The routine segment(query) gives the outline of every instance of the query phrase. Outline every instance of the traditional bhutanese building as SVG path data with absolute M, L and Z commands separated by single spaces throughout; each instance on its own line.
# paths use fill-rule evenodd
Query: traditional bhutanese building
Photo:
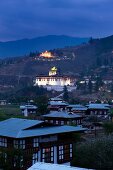
M 38 56 L 45 58 L 54 58 L 54 57 L 51 52 L 47 51 L 43 52 Z
M 87 129 L 80 127 L 76 126 L 69 126 L 65 125 L 63 126 L 55 125 L 43 121 L 23 119 L 11 118 L 0 122 L 0 169 L 7 169 L 7 164 L 10 165 L 9 169 L 12 170 L 25 170 L 30 167 L 37 162 L 42 162 L 60 164 L 67 164 L 69 165 L 73 158 L 73 143 L 75 143 L 75 134 L 78 133 L 82 133 Z
M 50 71 L 49 70 L 49 74 L 48 76 L 46 75 L 44 76 L 40 75 L 42 76 L 37 76 L 35 82 L 35 86 L 38 85 L 38 86 L 42 86 L 47 88 L 47 90 L 51 90 L 62 91 L 64 86 L 67 86 L 72 88 L 73 86 L 75 89 L 74 83 L 75 85 L 75 79 L 69 76 L 65 76 L 61 75 L 56 67 L 52 67 Z

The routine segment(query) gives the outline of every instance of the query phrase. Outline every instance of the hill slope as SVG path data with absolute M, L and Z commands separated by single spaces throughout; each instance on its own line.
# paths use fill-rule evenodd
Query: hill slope
M 65 74 L 69 74 L 84 73 L 88 70 L 91 71 L 91 69 L 95 70 L 97 67 L 101 67 L 103 65 L 109 65 L 113 67 L 113 36 L 112 36 L 100 39 L 94 39 L 90 41 L 90 43 L 79 45 L 81 46 L 74 46 L 66 48 L 57 49 L 53 50 L 55 53 L 62 53 L 61 60 L 47 61 L 48 60 L 44 61 L 34 60 L 35 56 L 31 57 L 15 58 L 13 62 L 12 59 L 7 60 L 3 60 L 1 64 L 0 65 L 0 84 L 5 85 L 7 84 L 14 85 L 21 83 L 25 85 L 27 83 L 32 83 L 33 77 L 34 79 L 36 75 L 41 74 L 48 74 L 49 69 L 53 66 L 55 66 L 59 67 L 62 73 Z M 62 59 L 62 56 L 67 56 L 69 59 L 66 60 Z M 111 71 L 113 74 L 112 70 Z
M 29 54 L 30 52 L 41 51 L 48 50 L 56 48 L 61 48 L 67 46 L 78 45 L 82 43 L 86 42 L 90 39 L 88 38 L 79 38 L 66 36 L 60 35 L 62 36 L 52 35 L 47 35 L 49 36 L 45 36 L 31 39 L 26 39 L 14 41 L 4 42 L 0 42 L 0 57 L 2 58 L 6 57 L 10 57 L 21 56 Z

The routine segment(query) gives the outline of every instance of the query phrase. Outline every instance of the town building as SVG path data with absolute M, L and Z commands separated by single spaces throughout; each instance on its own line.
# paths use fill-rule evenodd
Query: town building
M 34 116 L 37 112 L 37 106 L 31 104 L 27 104 L 25 105 L 21 105 L 20 107 L 22 114 L 26 117 L 29 115 L 33 115 L 34 113 Z
M 46 58 L 54 58 L 56 56 L 52 55 L 52 53 L 48 51 L 44 51 L 46 52 L 42 52 L 39 56 L 39 57 Z
M 60 98 L 54 97 L 56 98 L 51 98 L 48 103 L 48 107 L 49 111 L 55 111 L 66 110 L 66 108 L 68 105 L 68 103 L 64 101 Z
M 35 84 L 33 85 L 38 86 L 42 86 L 46 88 L 47 88 L 47 90 L 63 91 L 64 86 L 67 86 L 68 90 L 70 91 L 74 89 L 76 89 L 75 83 L 75 79 L 69 76 L 65 76 L 60 74 L 59 70 L 55 67 L 52 67 L 50 71 L 49 70 L 49 75 L 37 76 L 35 82 Z
M 37 162 L 42 162 L 60 164 L 66 164 L 70 165 L 70 162 L 73 158 L 73 144 L 75 141 L 74 134 L 84 132 L 86 129 L 80 127 L 68 126 L 56 126 L 49 123 L 43 121 L 33 120 L 23 119 L 11 118 L 0 122 L 0 149 L 1 153 L 0 156 L 0 160 L 3 160 L 0 165 L 0 168 L 3 168 L 2 164 L 6 163 L 6 166 L 9 162 L 10 166 L 10 170 L 25 170 L 30 167 Z
M 53 170 L 51 169 L 58 170 L 90 170 L 92 169 L 81 168 L 64 165 L 62 165 L 47 163 L 40 162 L 33 165 L 33 166 L 28 169 L 29 170 L 50 170 L 48 169 Z
M 105 104 L 101 103 L 99 104 L 93 103 L 91 103 L 85 106 L 88 108 L 86 114 L 89 115 L 96 115 L 100 117 L 100 116 L 106 118 L 108 117 L 108 113 L 110 109 L 110 105 L 109 104 Z
M 82 120 L 84 117 L 78 114 L 72 113 L 73 112 L 61 111 L 52 111 L 48 114 L 46 114 L 42 116 L 45 121 L 48 122 L 53 123 L 55 125 L 73 125 L 71 124 L 76 125 L 80 125 L 82 124 Z
M 7 104 L 7 101 L 5 100 L 0 100 L 0 105 L 2 105 L 2 106 Z
M 72 104 L 67 106 L 67 111 L 75 113 L 79 114 L 78 113 L 82 115 L 86 115 L 85 114 L 87 110 L 87 107 L 84 106 L 80 104 Z

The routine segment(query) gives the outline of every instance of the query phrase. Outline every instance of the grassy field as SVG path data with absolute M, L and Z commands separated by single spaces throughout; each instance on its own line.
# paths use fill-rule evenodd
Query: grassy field
M 0 121 L 13 117 L 19 118 L 23 118 L 25 117 L 21 115 L 21 111 L 19 107 L 19 105 L 6 105 L 4 106 L 0 106 Z

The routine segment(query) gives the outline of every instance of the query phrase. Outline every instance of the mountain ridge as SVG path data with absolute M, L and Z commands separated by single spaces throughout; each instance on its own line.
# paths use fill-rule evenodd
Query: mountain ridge
M 43 36 L 30 39 L 27 38 L 13 41 L 1 42 L 0 43 L 0 58 L 12 57 L 16 57 L 20 56 L 27 55 L 31 52 L 34 52 L 39 51 L 37 52 L 53 49 L 58 48 L 62 48 L 66 46 L 81 45 L 79 44 L 85 43 L 89 41 L 89 38 L 84 38 L 74 37 L 63 35 L 46 35 L 48 36 Z

